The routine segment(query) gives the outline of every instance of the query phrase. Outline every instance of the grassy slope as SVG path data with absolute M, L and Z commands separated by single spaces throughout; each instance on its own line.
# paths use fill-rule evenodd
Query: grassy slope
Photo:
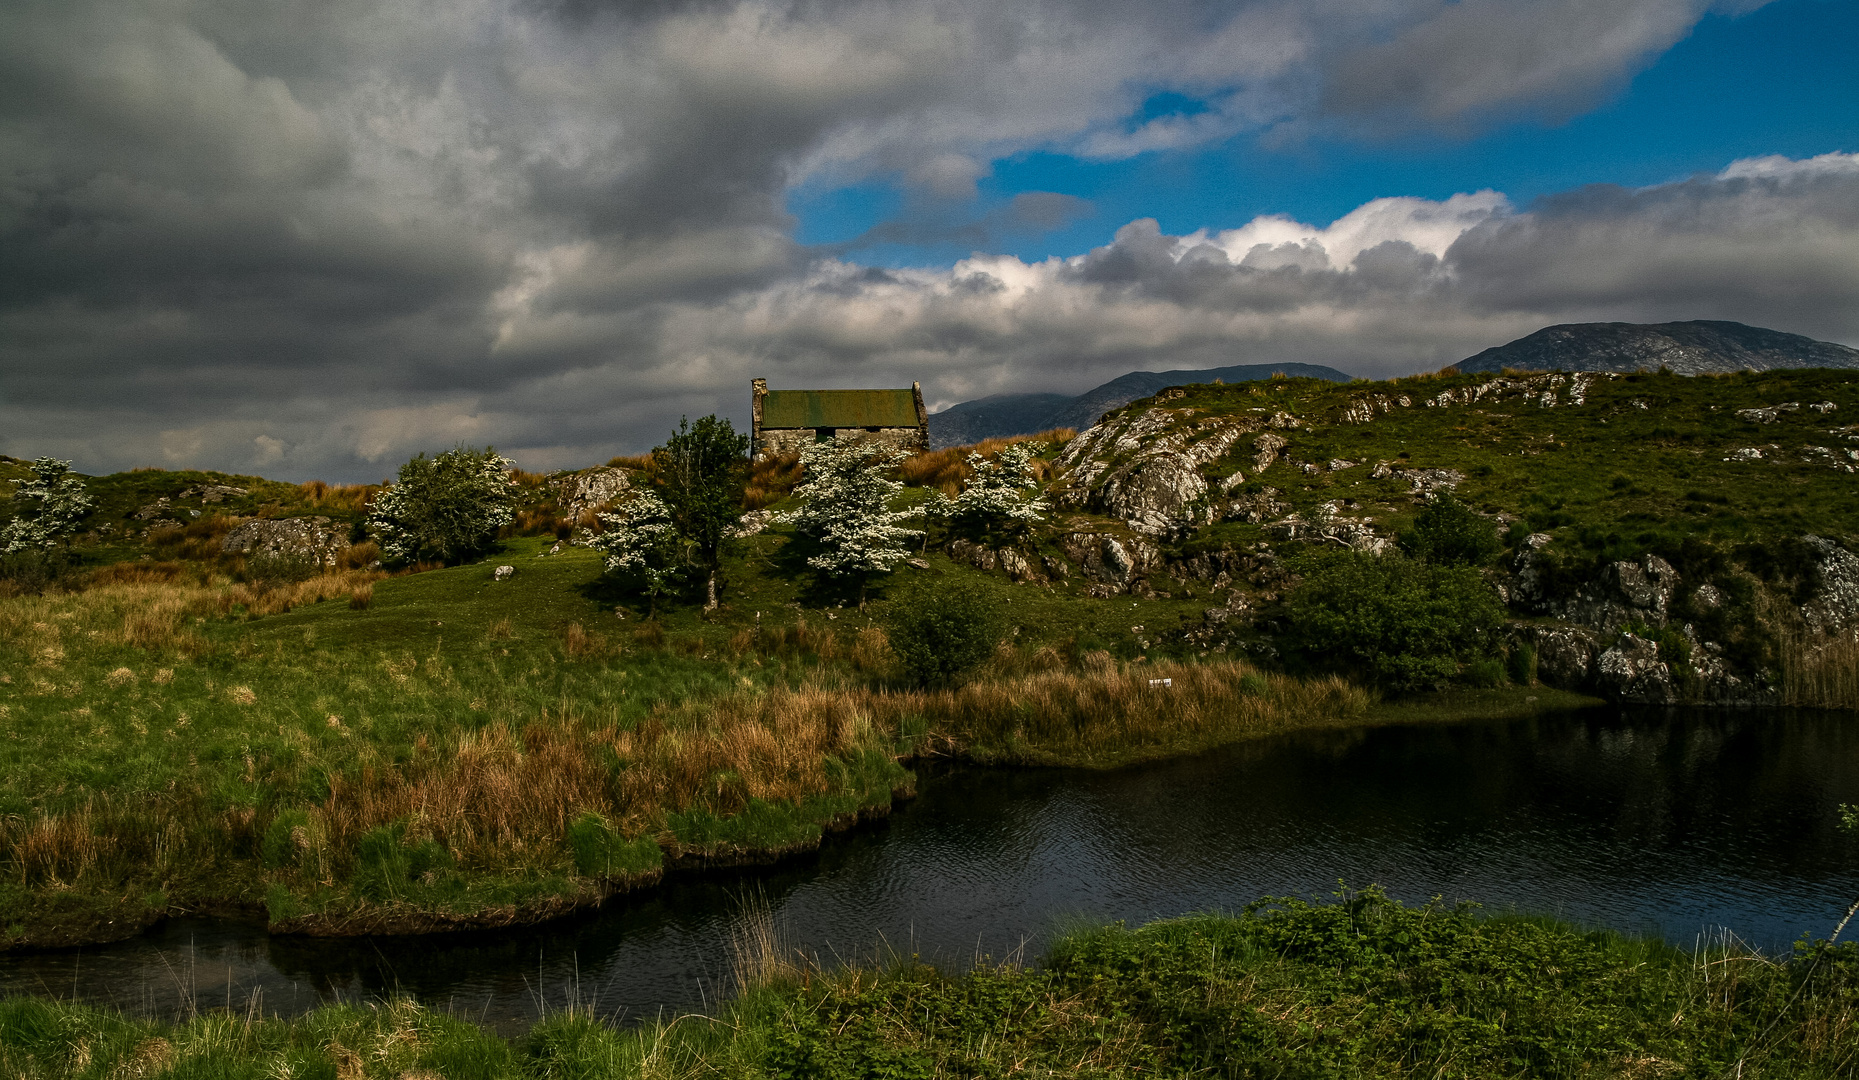
M 953 976 L 901 958 L 890 969 L 823 972 L 765 953 L 744 958 L 750 990 L 711 1017 L 685 1017 L 628 1031 L 613 1031 L 586 1014 L 560 1014 L 511 1041 L 405 1001 L 372 1007 L 337 1006 L 286 1023 L 210 1013 L 173 1024 L 130 1021 L 96 1009 L 25 998 L 0 1001 L 0 1070 L 14 1076 L 417 1077 L 819 1077 L 1220 1075 L 1242 1077 L 1682 1077 L 1815 1078 L 1852 1076 L 1859 1042 L 1859 945 L 1777 963 L 1730 948 L 1695 953 L 1542 920 L 1393 905 L 1371 894 L 1328 906 L 1280 902 L 1234 917 L 1197 915 L 1130 930 L 1117 926 L 1080 931 L 1059 940 L 1040 969 L 988 968 Z
M 1143 693 L 1146 672 L 1080 667 L 1102 645 L 1138 654 L 1132 627 L 1196 611 L 1190 599 L 1103 602 L 1011 584 L 932 555 L 930 575 L 957 575 L 1008 611 L 1023 644 L 981 689 L 945 696 L 885 693 L 882 639 L 873 628 L 888 602 L 880 588 L 868 613 L 835 607 L 781 567 L 782 536 L 756 537 L 732 567 L 728 607 L 709 620 L 680 605 L 651 625 L 617 615 L 594 553 L 574 548 L 540 558 L 551 539 L 516 539 L 485 563 L 373 581 L 370 605 L 352 609 L 339 578 L 334 599 L 259 618 L 229 599 L 256 589 L 180 579 L 0 601 L 0 816 L 11 869 L 0 881 L 1 932 L 9 944 L 87 940 L 130 933 L 165 910 L 264 905 L 277 925 L 326 932 L 436 929 L 544 916 L 656 874 L 665 854 L 727 862 L 816 844 L 822 830 L 883 809 L 913 781 L 896 759 L 927 750 L 993 759 L 1113 765 L 1284 728 L 1361 716 L 1360 693 L 1261 679 L 1246 702 L 1208 714 L 1191 688 L 1132 712 L 1117 695 Z M 1203 691 L 1220 697 L 1246 673 L 1232 665 Z M 157 632 L 134 636 L 153 611 L 167 613 Z M 495 565 L 519 568 L 511 582 L 494 582 Z
M 1261 475 L 1252 476 L 1249 439 L 1208 473 L 1223 476 L 1245 467 L 1249 480 L 1277 487 L 1297 510 L 1308 512 L 1326 500 L 1352 499 L 1361 507 L 1344 513 L 1373 515 L 1396 527 L 1416 508 L 1407 482 L 1394 477 L 1374 481 L 1367 475 L 1378 460 L 1409 468 L 1453 468 L 1467 475 L 1457 494 L 1484 510 L 1510 515 L 1590 550 L 1640 553 L 1648 545 L 1689 537 L 1729 544 L 1809 532 L 1845 538 L 1859 535 L 1859 500 L 1850 499 L 1854 475 L 1800 457 L 1804 445 L 1844 451 L 1859 447 L 1847 426 L 1859 419 L 1859 378 L 1846 371 L 1808 370 L 1700 378 L 1648 374 L 1593 381 L 1582 406 L 1542 407 L 1513 396 L 1428 409 L 1425 400 L 1487 381 L 1491 376 L 1422 376 L 1385 383 L 1331 384 L 1302 379 L 1250 387 L 1194 386 L 1170 407 L 1191 407 L 1213 417 L 1249 414 L 1250 409 L 1289 412 L 1307 426 L 1289 432 L 1285 458 Z M 1340 417 L 1351 401 L 1375 394 L 1408 395 L 1413 405 L 1383 413 L 1367 424 L 1344 423 Z M 1838 410 L 1826 415 L 1803 408 L 1767 425 L 1739 419 L 1736 411 L 1791 402 L 1833 402 Z M 1361 461 L 1360 467 L 1306 477 L 1294 462 Z M 1774 446 L 1763 461 L 1725 462 L 1736 448 Z M 1198 542 L 1248 534 L 1248 526 L 1217 526 Z

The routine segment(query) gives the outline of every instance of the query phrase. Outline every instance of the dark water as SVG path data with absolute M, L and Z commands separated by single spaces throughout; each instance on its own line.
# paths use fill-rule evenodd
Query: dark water
M 0 990 L 74 995 L 154 1016 L 228 1004 L 290 1015 L 331 999 L 362 1000 L 397 990 L 504 1030 L 525 1027 L 541 1010 L 575 1002 L 625 1020 L 702 1007 L 727 986 L 728 938 L 746 889 L 763 894 L 789 942 L 825 960 L 870 958 L 884 947 L 961 967 L 978 955 L 1037 957 L 1055 927 L 1072 918 L 1142 920 L 1200 910 L 1235 909 L 1263 895 L 1316 895 L 1377 882 L 1402 900 L 1471 899 L 1690 944 L 1725 927 L 1752 945 L 1781 953 L 1804 932 L 1824 937 L 1859 889 L 1859 843 L 1837 830 L 1837 803 L 1859 803 L 1859 717 L 1768 713 L 1620 715 L 1603 713 L 1525 721 L 1309 734 L 1116 773 L 960 769 L 924 779 L 921 796 L 884 823 L 829 840 L 820 854 L 768 873 L 687 878 L 560 924 L 490 935 L 357 942 L 267 937 L 259 927 L 180 919 L 133 943 L 0 959 Z

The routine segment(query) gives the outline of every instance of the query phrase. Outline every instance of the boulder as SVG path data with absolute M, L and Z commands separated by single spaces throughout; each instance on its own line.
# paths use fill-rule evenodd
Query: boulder
M 501 565 L 495 568 L 493 575 L 494 581 L 501 582 L 509 579 L 515 574 L 516 568 L 511 565 Z
M 318 516 L 305 518 L 267 519 L 249 521 L 230 531 L 221 541 L 221 551 L 253 557 L 268 557 L 312 560 L 324 566 L 334 566 L 338 556 L 348 545 L 349 526 L 326 517 Z
M 608 465 L 585 470 L 554 481 L 558 504 L 562 509 L 562 516 L 576 520 L 587 511 L 600 509 L 613 501 L 632 487 L 631 476 L 625 471 Z
M 1801 609 L 1802 618 L 1812 632 L 1819 634 L 1838 632 L 1859 624 L 1859 558 L 1831 539 L 1807 534 L 1801 540 L 1816 552 L 1816 564 L 1813 572 L 1814 592 Z
M 1627 632 L 1621 635 L 1619 643 L 1601 653 L 1595 664 L 1595 680 L 1600 690 L 1612 700 L 1633 704 L 1675 704 L 1680 696 L 1674 682 L 1671 667 L 1659 658 L 1658 644 Z
M 204 484 L 181 491 L 175 498 L 183 500 L 197 498 L 205 504 L 217 504 L 227 499 L 248 495 L 248 489 L 229 485 L 211 484 Z
M 1110 588 L 1110 594 L 1128 590 L 1141 575 L 1161 564 L 1161 552 L 1155 546 L 1135 537 L 1120 538 L 1103 534 L 1078 532 L 1063 535 L 1058 540 L 1060 548 L 1085 576 Z

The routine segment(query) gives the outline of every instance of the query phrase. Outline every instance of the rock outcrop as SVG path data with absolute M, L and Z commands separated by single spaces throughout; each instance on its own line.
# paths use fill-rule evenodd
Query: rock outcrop
M 602 466 L 578 472 L 555 481 L 558 504 L 564 517 L 575 520 L 587 512 L 601 509 L 632 488 L 631 476 L 625 471 L 614 467 Z
M 1859 625 L 1859 557 L 1830 539 L 1808 534 L 1801 540 L 1816 553 L 1816 564 L 1813 571 L 1814 592 L 1801 609 L 1801 615 L 1809 630 L 1817 634 L 1835 633 Z
M 311 560 L 323 566 L 334 566 L 338 556 L 348 545 L 349 526 L 326 517 L 269 519 L 249 521 L 232 530 L 221 541 L 222 552 L 247 556 Z

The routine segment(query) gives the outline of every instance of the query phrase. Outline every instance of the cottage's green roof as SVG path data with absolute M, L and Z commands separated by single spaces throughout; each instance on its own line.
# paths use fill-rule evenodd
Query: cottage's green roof
M 768 391 L 763 399 L 762 428 L 862 428 L 866 427 L 915 428 L 920 424 L 912 389 L 880 390 L 790 390 Z

